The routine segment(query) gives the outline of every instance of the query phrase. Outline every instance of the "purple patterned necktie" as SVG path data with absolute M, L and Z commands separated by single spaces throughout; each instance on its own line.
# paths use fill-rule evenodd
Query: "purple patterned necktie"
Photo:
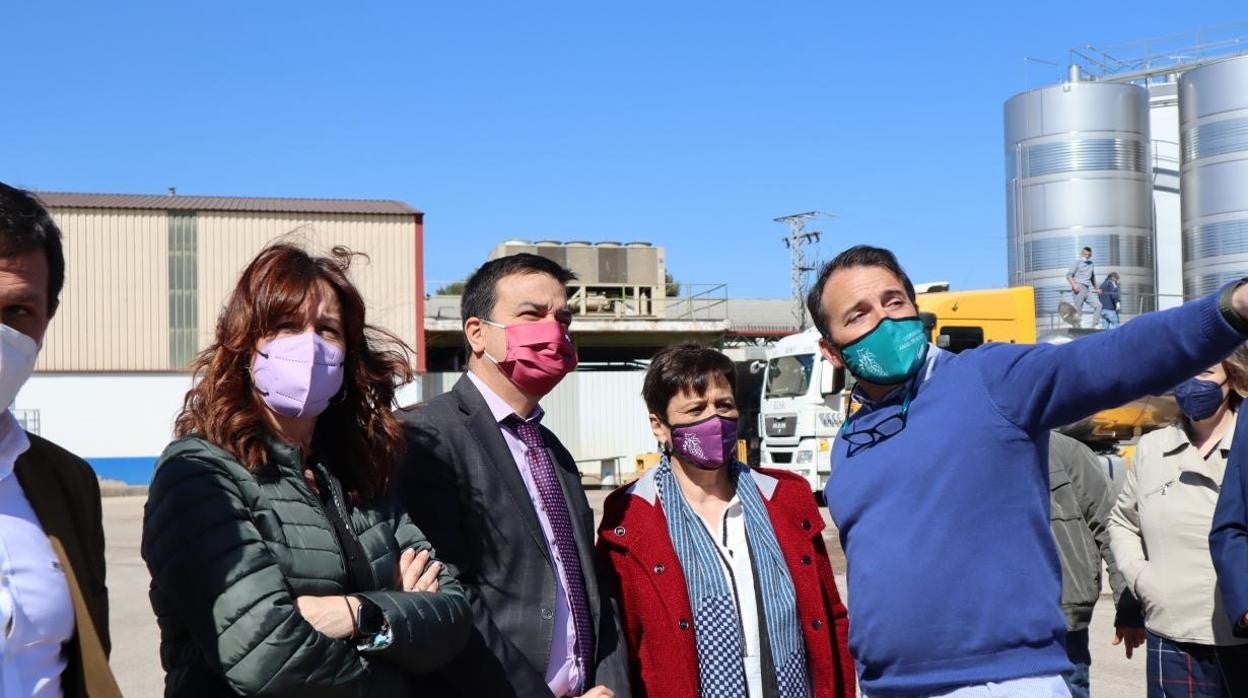
M 544 444 L 537 420 L 526 421 L 513 414 L 506 421 L 526 447 L 526 458 L 554 536 L 554 545 L 562 562 L 567 579 L 565 581 L 576 638 L 575 652 L 580 666 L 582 689 L 592 666 L 594 636 L 579 554 L 573 532 L 571 517 L 550 456 Z

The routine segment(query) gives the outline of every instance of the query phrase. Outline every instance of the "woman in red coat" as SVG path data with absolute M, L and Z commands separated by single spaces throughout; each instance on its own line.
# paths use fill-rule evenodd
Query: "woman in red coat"
M 598 545 L 618 581 L 620 611 L 629 647 L 635 697 L 854 698 L 854 667 L 847 648 L 847 615 L 839 597 L 821 532 L 824 526 L 807 482 L 794 474 L 772 470 L 752 471 L 734 459 L 738 412 L 734 399 L 735 373 L 731 360 L 714 350 L 690 344 L 669 347 L 656 354 L 642 388 L 653 432 L 665 451 L 661 463 L 634 483 L 612 493 L 607 500 Z

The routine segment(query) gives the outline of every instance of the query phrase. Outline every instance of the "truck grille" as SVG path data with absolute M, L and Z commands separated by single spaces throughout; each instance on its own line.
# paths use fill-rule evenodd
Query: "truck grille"
M 773 416 L 765 418 L 765 425 L 766 435 L 770 437 L 790 437 L 794 435 L 796 431 L 797 421 L 796 415 L 784 415 L 782 416 Z

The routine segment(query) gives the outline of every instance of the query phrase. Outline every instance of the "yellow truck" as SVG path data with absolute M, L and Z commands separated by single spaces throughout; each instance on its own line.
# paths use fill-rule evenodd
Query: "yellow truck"
M 1062 344 L 1096 331 L 1073 329 L 1037 336 L 1034 288 L 1027 286 L 981 290 L 949 291 L 946 283 L 921 286 L 917 298 L 921 316 L 931 331 L 933 344 L 957 353 L 990 342 Z M 1134 450 L 1134 444 L 1143 434 L 1176 420 L 1179 412 L 1172 395 L 1145 397 L 1115 408 L 1105 410 L 1058 430 L 1081 441 L 1106 458 L 1106 467 L 1111 477 L 1116 477 Z

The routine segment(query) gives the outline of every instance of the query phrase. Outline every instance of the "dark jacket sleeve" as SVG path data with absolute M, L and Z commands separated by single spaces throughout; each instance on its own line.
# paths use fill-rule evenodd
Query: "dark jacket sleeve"
M 1248 629 L 1242 622 L 1248 610 L 1248 474 L 1244 473 L 1248 465 L 1243 461 L 1248 460 L 1248 418 L 1241 413 L 1237 420 L 1236 431 L 1216 508 L 1209 540 L 1212 558 L 1216 570 L 1222 598 L 1235 634 L 1240 637 L 1248 637 Z
M 1114 560 L 1111 548 L 1107 520 L 1116 502 L 1116 496 L 1094 453 L 1080 443 L 1063 463 L 1067 468 L 1073 490 L 1085 522 L 1090 530 L 1109 573 L 1109 582 L 1116 604 L 1120 598 L 1126 583 Z
M 459 580 L 470 609 L 473 627 L 464 650 L 441 670 L 449 683 L 463 695 L 510 695 L 539 698 L 552 696 L 543 676 L 529 666 L 528 661 L 494 624 L 474 585 L 474 571 L 461 561 L 472 560 L 467 522 L 472 513 L 465 511 L 453 465 L 444 461 L 435 451 L 436 434 L 418 421 L 406 425 L 408 440 L 407 456 L 399 479 L 399 493 L 401 504 L 414 522 L 437 547 L 449 573 Z
M 352 642 L 331 639 L 316 630 L 299 615 L 288 584 L 275 557 L 254 524 L 240 486 L 223 467 L 189 458 L 174 458 L 162 463 L 153 479 L 145 511 L 142 554 L 152 575 L 153 587 L 177 601 L 191 641 L 210 667 L 220 674 L 237 693 L 244 695 L 361 695 L 370 672 L 369 662 L 358 654 Z
M 990 344 L 974 351 L 985 387 L 999 412 L 1020 429 L 1033 434 L 1077 421 L 1093 413 L 1150 394 L 1160 394 L 1228 355 L 1246 337 L 1229 322 L 1220 308 L 1220 293 L 1169 310 L 1147 313 L 1115 329 L 1083 337 L 1063 345 L 1032 345 Z
M 430 671 L 444 665 L 461 651 L 467 642 L 472 623 L 469 607 L 461 585 L 444 566 L 438 577 L 438 592 L 379 591 L 357 594 L 381 608 L 394 633 L 392 643 L 382 649 L 366 652 L 394 663 L 405 669 L 416 672 Z M 436 559 L 436 553 L 419 529 L 403 514 L 395 519 L 395 537 L 400 550 L 430 551 L 431 559 Z

